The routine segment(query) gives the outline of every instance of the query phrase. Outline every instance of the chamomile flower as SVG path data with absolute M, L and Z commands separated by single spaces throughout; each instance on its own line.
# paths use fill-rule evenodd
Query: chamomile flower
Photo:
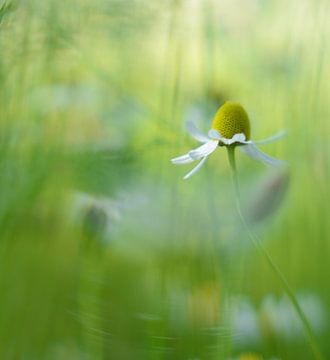
M 188 122 L 187 127 L 189 133 L 197 140 L 204 144 L 190 151 L 186 154 L 172 159 L 173 164 L 181 165 L 191 163 L 195 161 L 200 161 L 197 166 L 192 169 L 183 179 L 187 179 L 196 173 L 205 163 L 209 155 L 215 151 L 218 146 L 238 146 L 242 152 L 254 159 L 262 162 L 267 165 L 276 166 L 284 164 L 285 162 L 272 157 L 259 150 L 256 144 L 263 144 L 270 143 L 279 139 L 286 134 L 282 132 L 264 140 L 258 141 L 254 141 L 250 140 L 250 123 L 248 115 L 242 105 L 237 102 L 227 101 L 220 108 L 214 117 L 211 129 L 206 136 L 200 132 L 193 122 Z

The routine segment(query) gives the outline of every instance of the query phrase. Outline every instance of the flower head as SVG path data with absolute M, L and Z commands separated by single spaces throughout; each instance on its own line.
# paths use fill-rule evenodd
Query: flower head
M 186 154 L 172 159 L 172 163 L 180 165 L 190 163 L 194 161 L 200 160 L 197 166 L 184 177 L 185 180 L 190 177 L 198 171 L 203 165 L 210 154 L 216 150 L 218 146 L 239 146 L 241 151 L 255 160 L 258 160 L 268 165 L 277 166 L 285 163 L 284 161 L 276 159 L 264 153 L 257 148 L 256 144 L 263 144 L 273 142 L 286 135 L 282 132 L 277 134 L 267 139 L 260 141 L 250 141 L 250 123 L 248 115 L 242 105 L 237 102 L 227 101 L 219 109 L 214 118 L 209 132 L 207 136 L 200 132 L 192 122 L 188 122 L 187 127 L 190 134 L 197 140 L 204 144 L 190 151 Z
M 250 139 L 250 123 L 248 115 L 242 105 L 237 102 L 228 101 L 223 104 L 217 112 L 214 118 L 212 125 L 212 129 L 218 131 L 224 138 L 230 139 L 237 134 L 244 134 L 247 141 Z

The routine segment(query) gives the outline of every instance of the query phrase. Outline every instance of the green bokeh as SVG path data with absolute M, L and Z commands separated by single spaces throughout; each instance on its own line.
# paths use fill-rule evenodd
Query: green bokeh
M 251 245 L 236 213 L 229 167 L 225 151 L 219 148 L 199 173 L 188 181 L 181 180 L 190 166 L 176 167 L 169 160 L 197 146 L 184 129 L 189 118 L 207 132 L 216 110 L 226 100 L 240 101 L 251 118 L 251 139 L 262 139 L 284 129 L 289 133 L 283 141 L 261 147 L 265 152 L 289 162 L 289 171 L 268 168 L 240 154 L 237 159 L 244 207 L 249 220 L 296 293 L 311 323 L 325 358 L 330 358 L 328 311 L 330 304 L 329 180 L 330 74 L 329 66 L 330 8 L 327 0 L 286 1 L 242 0 L 151 1 L 141 0 L 18 0 L 0 2 L 0 358 L 5 360 L 194 359 L 236 359 L 244 353 L 256 353 L 266 359 L 313 359 L 312 355 L 281 286 L 267 264 Z M 257 330 L 253 329 L 249 316 L 256 318 Z M 249 330 L 237 332 L 237 322 Z

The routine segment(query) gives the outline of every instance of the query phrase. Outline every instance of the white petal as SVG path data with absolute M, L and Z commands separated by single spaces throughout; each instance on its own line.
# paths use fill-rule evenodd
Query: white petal
M 197 160 L 203 157 L 207 156 L 213 152 L 217 147 L 219 142 L 216 140 L 209 140 L 208 142 L 193 150 L 189 152 L 189 155 L 192 159 Z
M 194 159 L 189 156 L 189 154 L 187 154 L 171 159 L 171 161 L 172 163 L 178 165 L 187 164 L 192 162 L 195 161 Z
M 251 142 L 252 141 L 245 141 L 246 137 L 244 133 L 235 134 L 231 139 L 227 139 L 227 138 L 221 136 L 221 135 L 217 130 L 213 129 L 211 129 L 208 134 L 210 138 L 216 139 L 222 142 L 226 145 L 230 145 L 234 143 L 238 143 L 247 144 Z
M 206 156 L 198 163 L 199 164 L 195 167 L 186 175 L 184 177 L 185 180 L 189 178 L 201 169 L 201 168 L 204 164 L 207 159 L 207 156 Z
M 211 129 L 208 133 L 209 138 L 214 139 L 221 140 L 222 138 L 222 137 L 218 131 L 214 129 Z
M 192 137 L 193 137 L 197 140 L 204 143 L 209 141 L 209 138 L 200 131 L 192 121 L 188 121 L 186 125 L 188 131 Z
M 260 161 L 267 165 L 276 166 L 283 165 L 287 163 L 285 161 L 276 159 L 266 154 L 257 148 L 257 147 L 254 143 L 250 143 L 250 144 L 243 146 L 240 147 L 241 151 L 255 160 Z
M 287 132 L 286 131 L 282 131 L 268 138 L 262 140 L 256 141 L 253 142 L 256 144 L 268 144 L 276 141 L 286 136 L 287 134 Z
M 247 144 L 251 143 L 251 141 L 246 141 L 246 137 L 244 133 L 238 133 L 240 134 L 236 134 L 230 139 L 226 139 L 228 145 L 238 142 L 238 143 Z

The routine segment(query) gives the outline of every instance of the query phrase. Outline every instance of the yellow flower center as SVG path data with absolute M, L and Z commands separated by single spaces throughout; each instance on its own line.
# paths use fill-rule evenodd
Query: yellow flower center
M 214 118 L 212 125 L 212 129 L 217 130 L 223 138 L 231 139 L 235 134 L 243 133 L 246 137 L 246 141 L 250 139 L 250 123 L 249 118 L 245 110 L 239 102 L 226 101 L 220 108 L 217 112 Z

